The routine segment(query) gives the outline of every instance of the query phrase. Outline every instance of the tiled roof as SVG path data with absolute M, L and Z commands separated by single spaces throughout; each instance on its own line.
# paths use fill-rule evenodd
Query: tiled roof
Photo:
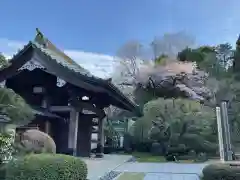
M 67 68 L 83 75 L 90 76 L 88 77 L 93 77 L 93 75 L 87 70 L 82 67 L 73 60 L 63 52 L 60 50 L 52 43 L 46 38 L 45 38 L 41 32 L 37 30 L 37 34 L 33 42 L 31 43 L 33 44 L 40 50 L 45 54 L 49 56 L 58 63 Z
M 48 60 L 52 60 L 64 67 L 65 67 L 81 76 L 78 77 L 84 76 L 87 83 L 94 83 L 94 85 L 103 87 L 110 97 L 116 101 L 122 103 L 125 109 L 126 109 L 137 112 L 139 114 L 137 115 L 142 115 L 137 106 L 120 91 L 117 87 L 112 84 L 111 79 L 103 79 L 95 76 L 90 73 L 89 71 L 82 67 L 64 53 L 52 44 L 48 39 L 43 36 L 41 32 L 37 30 L 38 32 L 34 40 L 35 41 L 30 41 L 27 45 L 16 54 L 13 57 L 9 62 L 11 64 L 17 60 L 22 54 L 30 48 L 35 48 L 40 51 L 50 59 Z

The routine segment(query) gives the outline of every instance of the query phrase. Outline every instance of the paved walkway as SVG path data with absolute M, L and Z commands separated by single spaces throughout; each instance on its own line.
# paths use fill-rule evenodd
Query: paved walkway
M 145 175 L 143 179 L 141 177 L 141 180 L 199 180 L 199 175 L 201 175 L 202 171 L 202 169 L 208 164 L 188 164 L 168 163 L 126 163 L 122 165 L 115 169 L 115 171 L 124 172 L 128 172 L 145 173 Z
M 97 180 L 101 177 L 105 175 L 105 173 L 106 173 L 114 169 L 118 166 L 123 164 L 133 156 L 125 155 L 104 155 L 104 158 L 94 158 L 92 159 L 88 158 L 84 158 L 82 159 L 86 162 L 88 169 L 88 179 L 91 180 Z
M 145 173 L 143 180 L 199 180 L 198 176 L 202 173 L 202 169 L 208 164 L 201 163 L 197 164 L 190 164 L 168 163 L 129 163 L 124 163 L 132 157 L 128 155 L 105 155 L 104 158 L 98 159 L 82 158 L 86 163 L 88 167 L 88 180 L 97 180 L 102 177 L 107 173 L 111 171 L 119 172 L 128 172 Z
M 155 173 L 178 173 L 197 174 L 201 174 L 202 170 L 207 164 L 202 163 L 196 164 L 189 164 L 171 163 L 125 163 L 114 170 L 114 171 L 127 172 L 136 172 Z
M 153 173 L 150 173 L 146 174 L 143 180 L 199 180 L 199 176 L 194 174 L 169 174 Z

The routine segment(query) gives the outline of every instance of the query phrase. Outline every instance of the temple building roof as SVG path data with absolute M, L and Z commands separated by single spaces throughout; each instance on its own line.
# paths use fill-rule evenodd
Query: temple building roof
M 80 74 L 92 77 L 94 76 L 87 70 L 82 67 L 73 60 L 62 51 L 60 50 L 49 40 L 37 29 L 37 34 L 34 40 L 35 41 L 29 42 L 32 43 L 34 45 L 53 60 L 65 67 L 66 67 Z M 97 78 L 96 76 L 95 78 Z
M 102 79 L 93 75 L 89 71 L 82 67 L 78 64 L 72 59 L 59 49 L 47 38 L 37 29 L 37 33 L 34 40 L 29 42 L 27 45 L 16 54 L 13 57 L 9 62 L 9 66 L 3 68 L 0 72 L 0 82 L 1 82 L 15 75 L 20 68 L 25 64 L 33 59 L 45 67 L 47 72 L 56 76 L 73 85 L 88 91 L 92 91 L 106 94 L 110 99 L 111 104 L 118 107 L 140 114 L 138 106 L 137 106 L 118 89 L 111 81 L 111 79 Z

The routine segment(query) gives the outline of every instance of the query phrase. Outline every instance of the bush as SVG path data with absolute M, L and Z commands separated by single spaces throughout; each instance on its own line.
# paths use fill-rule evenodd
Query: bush
M 30 130 L 28 130 L 22 134 L 21 141 L 21 143 L 26 150 L 26 151 L 30 152 L 39 153 L 56 153 L 56 145 L 53 139 L 47 134 L 38 130 L 32 129 Z
M 217 144 L 215 144 L 205 140 L 204 138 L 199 135 L 195 134 L 186 134 L 181 137 L 181 142 L 187 146 L 189 148 L 193 150 L 197 153 L 205 152 L 208 153 L 212 154 L 216 154 L 216 153 L 218 149 L 216 148 L 218 148 Z
M 196 158 L 195 161 L 196 162 L 205 162 L 209 159 L 208 158 L 206 153 L 199 153 Z
M 217 164 L 213 164 L 206 166 L 203 170 L 203 180 L 229 180 L 240 179 L 240 169 L 239 165 L 240 165 L 239 163 L 237 167 L 236 163 L 235 165 L 226 163 L 219 163 Z
M 148 141 L 150 142 L 138 142 L 134 144 L 133 143 L 132 149 L 139 152 L 151 152 L 152 142 Z
M 12 153 L 14 152 L 13 143 L 13 139 L 11 134 L 9 133 L 7 133 L 3 132 L 5 133 L 0 133 L 0 163 L 4 163 L 12 159 Z
M 162 148 L 161 144 L 157 142 L 153 142 L 152 145 L 151 150 L 151 154 L 154 155 L 159 156 L 157 155 L 162 155 L 163 154 L 162 149 Z
M 188 150 L 184 144 L 180 144 L 177 146 L 172 146 L 168 147 L 167 152 L 169 154 L 181 155 L 185 155 L 188 154 Z
M 195 159 L 197 157 L 197 153 L 193 150 L 190 150 L 188 154 L 189 157 L 191 157 L 191 159 Z
M 5 164 L 1 164 L 0 167 L 0 180 L 4 180 L 5 179 L 6 171 L 6 165 Z
M 6 180 L 86 180 L 87 176 L 87 166 L 83 161 L 78 158 L 72 156 L 57 154 L 31 154 L 13 161 L 10 161 L 7 166 L 6 175 Z

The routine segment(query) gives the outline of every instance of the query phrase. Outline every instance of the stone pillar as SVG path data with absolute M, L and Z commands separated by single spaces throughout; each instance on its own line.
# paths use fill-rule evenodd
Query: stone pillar
M 78 137 L 77 139 L 78 131 L 78 126 L 79 112 L 78 112 L 74 109 L 73 108 L 70 112 L 69 128 L 68 145 L 69 150 L 72 150 L 73 151 L 73 155 L 75 156 L 77 152 L 77 141 Z
M 79 129 L 78 134 L 77 152 L 77 156 L 82 157 L 90 157 L 91 151 L 91 143 L 92 125 L 92 117 L 87 115 L 82 115 L 79 117 L 79 121 L 78 128 Z
M 98 141 L 97 150 L 96 157 L 100 157 L 99 158 L 103 157 L 104 153 L 104 127 L 103 129 L 104 118 L 100 119 L 98 121 Z
M 221 111 L 220 107 L 216 107 L 216 115 L 217 119 L 218 131 L 218 135 L 219 147 L 220 159 L 223 163 L 225 161 L 225 157 L 224 144 L 223 132 L 223 128 L 221 116 Z
M 227 104 L 226 102 L 222 102 L 221 105 L 221 115 L 223 130 L 224 134 L 223 138 L 225 147 L 224 147 L 226 155 L 225 153 L 225 160 L 228 161 L 232 161 L 233 159 L 233 151 L 232 149 L 231 138 L 230 125 L 228 117 Z

